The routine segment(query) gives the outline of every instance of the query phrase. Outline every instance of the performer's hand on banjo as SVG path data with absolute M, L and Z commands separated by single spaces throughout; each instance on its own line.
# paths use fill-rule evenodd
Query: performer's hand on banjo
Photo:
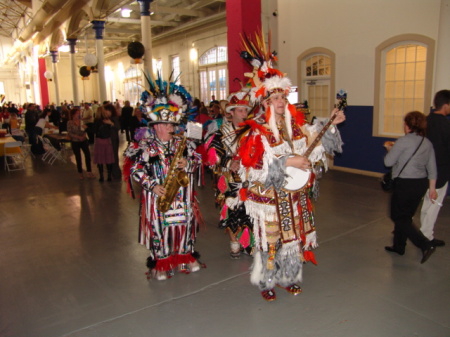
M 331 115 L 332 117 L 335 113 L 336 115 L 336 117 L 332 123 L 334 125 L 336 125 L 345 121 L 346 117 L 343 110 L 339 110 L 336 108 L 332 110 Z
M 286 166 L 291 166 L 302 170 L 306 170 L 311 169 L 311 165 L 310 161 L 306 157 L 298 155 L 294 155 L 287 158 L 286 162 Z

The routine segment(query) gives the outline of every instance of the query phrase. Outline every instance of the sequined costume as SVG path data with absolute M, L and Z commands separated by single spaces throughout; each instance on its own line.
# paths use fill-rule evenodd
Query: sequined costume
M 193 250 L 198 228 L 198 221 L 201 217 L 194 193 L 194 173 L 201 161 L 200 155 L 195 152 L 195 144 L 188 139 L 183 147 L 185 138 L 174 136 L 185 112 L 189 110 L 192 98 L 183 86 L 176 84 L 177 79 L 168 82 L 163 80 L 159 74 L 155 80 L 148 72 L 144 74 L 147 80 L 149 89 L 142 94 L 143 101 L 152 109 L 149 115 L 151 131 L 139 131 L 135 136 L 136 143 L 132 143 L 125 152 L 124 175 L 132 194 L 132 180 L 136 181 L 141 187 L 139 234 L 139 242 L 150 250 L 150 255 L 147 260 L 147 266 L 149 270 L 149 276 L 158 280 L 164 280 L 171 276 L 175 270 L 182 272 L 194 272 L 199 270 L 198 254 Z M 178 170 L 184 170 L 190 179 L 183 179 L 183 183 L 178 183 Z M 187 129 L 186 138 L 191 134 L 191 130 Z
M 148 138 L 141 139 L 139 143 L 132 143 L 125 153 L 127 160 L 131 165 L 130 170 L 130 175 L 134 181 L 138 182 L 142 186 L 140 204 L 139 243 L 146 246 L 150 253 L 147 264 L 149 269 L 169 273 L 178 267 L 195 261 L 194 246 L 198 229 L 198 224 L 195 214 L 192 210 L 198 206 L 195 205 L 193 174 L 202 160 L 195 151 L 195 144 L 189 141 L 185 153 L 188 164 L 186 170 L 191 178 L 188 187 L 180 187 L 178 192 L 169 210 L 165 213 L 161 213 L 156 206 L 157 195 L 151 191 L 155 185 L 164 183 L 173 156 L 182 138 L 175 137 L 170 141 L 165 143 L 161 141 L 154 135 L 148 134 Z

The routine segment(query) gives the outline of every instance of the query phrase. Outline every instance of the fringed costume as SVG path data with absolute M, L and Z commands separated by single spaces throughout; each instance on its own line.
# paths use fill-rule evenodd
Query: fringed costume
M 268 291 L 278 285 L 287 289 L 302 280 L 302 263 L 309 261 L 316 263 L 312 250 L 318 246 L 315 227 L 313 207 L 310 197 L 310 191 L 315 186 L 313 174 L 307 185 L 297 191 L 289 191 L 283 188 L 285 177 L 285 165 L 287 157 L 293 153 L 300 154 L 305 152 L 308 146 L 322 128 L 320 124 L 311 125 L 307 124 L 302 113 L 295 110 L 294 106 L 288 104 L 285 115 L 286 128 L 270 128 L 270 120 L 261 119 L 251 120 L 247 122 L 248 133 L 242 138 L 239 153 L 241 157 L 243 167 L 240 171 L 242 181 L 246 182 L 240 192 L 241 197 L 245 202 L 247 214 L 252 218 L 257 251 L 254 255 L 254 261 L 251 274 L 251 283 L 258 286 L 261 291 Z M 337 128 L 328 131 L 326 144 L 322 143 L 316 146 L 309 157 L 311 163 L 322 161 L 326 167 L 326 152 L 340 151 L 342 143 Z

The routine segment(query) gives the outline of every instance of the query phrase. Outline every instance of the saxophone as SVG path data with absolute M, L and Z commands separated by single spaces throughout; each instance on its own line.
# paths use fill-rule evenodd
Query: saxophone
M 177 162 L 182 159 L 184 150 L 186 146 L 186 137 L 182 137 L 181 141 L 178 147 L 170 165 L 168 173 L 163 185 L 167 192 L 162 196 L 158 197 L 156 202 L 158 210 L 164 213 L 168 211 L 180 187 L 184 187 L 188 186 L 189 182 L 189 178 L 187 173 L 183 170 L 177 168 Z

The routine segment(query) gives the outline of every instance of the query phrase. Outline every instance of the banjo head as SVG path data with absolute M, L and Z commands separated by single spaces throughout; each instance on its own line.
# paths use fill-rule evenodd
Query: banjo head
M 311 175 L 311 171 L 309 170 L 302 170 L 291 166 L 287 166 L 286 169 L 286 175 L 284 189 L 290 191 L 296 191 L 301 189 L 305 186 L 306 186 L 309 180 Z

